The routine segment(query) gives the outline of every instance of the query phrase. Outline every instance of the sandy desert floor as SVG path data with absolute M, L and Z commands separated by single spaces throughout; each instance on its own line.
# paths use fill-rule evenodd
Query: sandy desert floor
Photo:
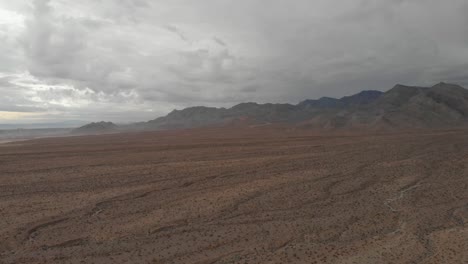
M 217 129 L 41 139 L 0 145 L 0 263 L 195 263 L 199 264 L 250 263 L 468 263 L 468 130 L 362 135 L 316 134 L 306 131 L 257 128 L 243 130 Z

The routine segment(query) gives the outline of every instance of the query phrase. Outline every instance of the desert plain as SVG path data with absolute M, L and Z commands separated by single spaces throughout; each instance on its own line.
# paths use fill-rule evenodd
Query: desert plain
M 0 263 L 182 263 L 205 264 L 240 263 L 468 263 L 468 130 L 377 132 L 324 133 L 267 126 L 247 129 L 219 128 L 40 139 L 0 144 Z

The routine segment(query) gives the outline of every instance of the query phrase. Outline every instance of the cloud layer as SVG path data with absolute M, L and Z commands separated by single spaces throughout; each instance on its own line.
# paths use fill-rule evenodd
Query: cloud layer
M 449 3 L 433 0 L 353 0 L 338 4 L 324 0 L 267 1 L 257 0 L 206 0 L 202 1 L 182 0 L 159 1 L 141 0 L 85 0 L 81 1 L 61 0 L 10 1 L 0 0 L 0 93 L 0 112 L 35 113 L 30 115 L 8 115 L 33 117 L 42 120 L 108 120 L 122 122 L 153 119 L 173 109 L 196 105 L 229 106 L 242 101 L 277 102 L 297 102 L 304 99 L 325 96 L 343 96 L 365 89 L 385 90 L 397 83 L 428 85 L 441 81 L 454 82 L 468 86 L 468 3 L 464 0 L 454 0 Z

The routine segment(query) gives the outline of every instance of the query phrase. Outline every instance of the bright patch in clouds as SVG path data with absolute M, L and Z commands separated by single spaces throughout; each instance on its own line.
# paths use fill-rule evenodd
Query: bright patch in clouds
M 0 26 L 5 26 L 17 28 L 21 28 L 24 27 L 24 23 L 25 17 L 22 15 L 16 12 L 0 8 Z
M 10 112 L 0 111 L 0 119 L 9 121 L 13 120 L 24 119 L 29 119 L 31 118 L 40 116 L 42 113 L 34 113 L 16 112 Z

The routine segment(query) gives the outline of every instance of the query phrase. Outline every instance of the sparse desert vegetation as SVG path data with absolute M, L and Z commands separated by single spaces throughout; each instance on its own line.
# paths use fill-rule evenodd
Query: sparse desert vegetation
M 240 129 L 222 128 L 42 139 L 0 145 L 0 263 L 304 263 L 466 263 L 468 248 L 468 135 L 467 130 L 423 131 L 362 134 L 354 133 L 316 133 L 312 131 L 265 126 Z

